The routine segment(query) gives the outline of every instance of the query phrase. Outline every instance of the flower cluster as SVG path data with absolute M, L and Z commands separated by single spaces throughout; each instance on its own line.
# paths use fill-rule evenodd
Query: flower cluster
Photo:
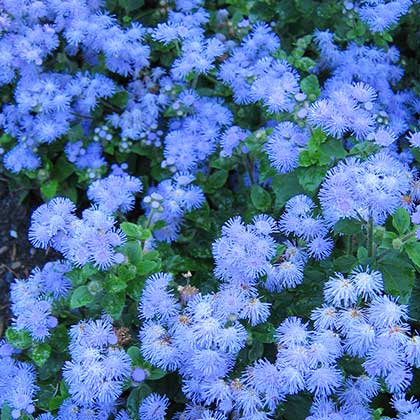
M 359 2 L 357 10 L 360 17 L 369 27 L 372 32 L 382 32 L 389 29 L 393 25 L 398 22 L 401 17 L 406 14 L 413 3 L 413 0 L 395 0 L 387 1 L 383 0 L 367 1 L 363 1 Z
M 179 99 L 172 104 L 172 108 L 184 108 L 185 117 L 177 119 L 173 119 L 169 131 L 164 140 L 164 160 L 161 166 L 173 168 L 173 170 L 188 171 L 194 170 L 201 163 L 205 161 L 212 152 L 214 152 L 220 140 L 221 133 L 223 128 L 231 125 L 233 118 L 232 112 L 219 101 L 213 98 L 199 97 L 194 91 L 185 91 L 179 95 Z
M 93 142 L 89 143 L 85 148 L 82 140 L 79 141 L 67 143 L 64 150 L 67 158 L 69 162 L 74 163 L 75 167 L 79 170 L 87 170 L 89 174 L 90 172 L 94 178 L 95 172 L 101 168 L 106 166 L 106 162 L 103 156 L 103 149 L 100 143 Z
M 183 219 L 183 215 L 187 212 L 200 207 L 204 202 L 204 195 L 200 187 L 191 184 L 195 178 L 193 175 L 187 172 L 179 172 L 172 177 L 161 182 L 155 187 L 151 188 L 148 195 L 143 199 L 143 205 L 146 211 L 146 215 L 151 223 L 155 224 L 161 221 L 165 223 L 164 227 L 154 231 L 154 235 L 157 240 L 169 242 L 175 240 L 178 236 Z
M 372 218 L 375 224 L 383 224 L 387 216 L 393 213 L 397 207 L 404 204 L 404 196 L 410 192 L 410 184 L 414 176 L 408 166 L 386 153 L 382 151 L 362 162 L 354 158 L 351 158 L 341 162 L 328 172 L 319 192 L 319 198 L 326 221 L 332 225 L 341 219 L 350 218 L 361 219 L 366 221 Z
M 404 133 L 415 120 L 415 107 L 416 99 L 413 91 L 395 91 L 395 85 L 400 81 L 404 74 L 403 70 L 397 63 L 399 59 L 399 51 L 393 46 L 386 51 L 374 46 L 359 46 L 351 43 L 345 50 L 340 50 L 334 43 L 334 34 L 328 31 L 319 31 L 314 35 L 323 59 L 319 67 L 331 70 L 331 77 L 326 81 L 322 94 L 323 98 L 314 104 L 309 120 L 325 129 L 328 134 L 340 137 L 346 132 L 352 132 L 357 138 L 374 140 L 378 145 L 389 146 L 399 136 Z
M 279 173 L 286 173 L 290 172 L 298 166 L 300 152 L 305 149 L 309 139 L 309 133 L 290 121 L 286 121 L 277 125 L 265 146 L 265 149 L 272 165 Z
M 112 327 L 111 319 L 105 316 L 98 320 L 82 321 L 71 327 L 69 334 L 71 339 L 69 347 L 71 359 L 64 364 L 63 377 L 68 385 L 71 398 L 70 404 L 75 404 L 81 407 L 111 412 L 114 404 L 121 393 L 124 380 L 129 377 L 131 370 L 131 360 L 124 350 L 118 348 L 117 337 Z
M 332 239 L 326 236 L 329 230 L 326 222 L 324 218 L 320 216 L 314 216 L 313 212 L 315 208 L 315 203 L 308 196 L 302 195 L 297 195 L 289 200 L 286 204 L 285 211 L 280 220 L 280 228 L 282 232 L 288 235 L 292 234 L 305 241 L 307 253 L 313 258 L 320 260 L 327 258 L 330 255 L 333 248 L 333 243 Z
M 348 278 L 338 272 L 325 283 L 324 293 L 326 303 L 321 307 L 315 309 L 312 314 L 314 329 L 301 319 L 295 317 L 287 318 L 277 329 L 278 354 L 274 364 L 264 359 L 258 360 L 253 366 L 246 369 L 241 380 L 242 384 L 253 397 L 241 408 L 247 416 L 259 416 L 261 411 L 273 413 L 278 404 L 288 396 L 307 390 L 315 396 L 311 419 L 332 418 L 334 414 L 339 418 L 371 418 L 369 404 L 379 391 L 381 377 L 385 380 L 388 391 L 398 396 L 400 392 L 405 392 L 412 380 L 411 367 L 420 365 L 420 340 L 417 334 L 410 335 L 407 323 L 407 306 L 398 304 L 396 299 L 383 293 L 383 280 L 380 272 L 359 267 L 354 270 Z M 361 375 L 345 377 L 337 362 L 345 356 L 362 358 L 364 371 Z M 338 396 L 338 407 L 330 398 L 333 394 Z M 413 405 L 414 411 L 419 408 Z
M 43 341 L 50 335 L 50 329 L 57 327 L 57 318 L 52 315 L 52 302 L 66 296 L 71 288 L 70 280 L 66 276 L 72 267 L 66 262 L 57 261 L 46 263 L 42 270 L 38 268 L 34 269 L 27 280 L 16 279 L 11 286 L 11 307 L 14 317 L 14 327 L 18 330 L 24 330 L 28 331 L 34 340 Z
M 6 403 L 12 408 L 11 414 L 13 419 L 19 419 L 22 415 L 35 413 L 35 398 L 38 388 L 35 383 L 36 376 L 34 367 L 28 363 L 16 361 L 13 356 L 14 352 L 13 347 L 8 344 L 2 339 L 0 342 L 0 403 L 3 408 Z
M 43 144 L 50 144 L 68 132 L 76 118 L 76 114 L 89 114 L 95 107 L 101 98 L 109 98 L 115 91 L 115 85 L 112 80 L 100 74 L 77 73 L 74 77 L 58 73 L 46 73 L 38 76 L 35 80 L 31 77 L 23 77 L 18 81 L 15 93 L 15 104 L 8 104 L 3 107 L 0 122 L 5 132 L 16 138 L 20 142 L 17 146 L 7 153 L 5 157 L 5 165 L 11 172 L 19 172 L 23 169 L 33 170 L 39 166 L 40 160 L 35 153 L 38 147 Z
M 41 206 L 33 213 L 29 233 L 29 238 L 34 247 L 43 248 L 52 247 L 63 254 L 68 261 L 77 266 L 81 266 L 91 262 L 100 269 L 105 269 L 113 264 L 122 262 L 123 256 L 113 249 L 125 243 L 125 236 L 121 230 L 115 227 L 116 220 L 108 213 L 97 207 L 92 207 L 83 211 L 81 220 L 74 214 L 75 206 L 70 199 L 58 197 Z
M 253 287 L 262 281 L 267 290 L 272 292 L 295 287 L 303 281 L 303 271 L 309 256 L 315 259 L 323 259 L 329 256 L 333 247 L 333 241 L 326 236 L 329 229 L 322 217 L 313 217 L 311 213 L 314 207 L 312 200 L 307 196 L 299 195 L 289 200 L 279 223 L 269 216 L 263 214 L 255 216 L 252 224 L 245 225 L 239 217 L 228 220 L 222 228 L 222 237 L 216 240 L 213 245 L 213 254 L 216 263 L 215 270 L 216 277 L 233 287 Z M 272 235 L 281 232 L 287 235 L 292 234 L 306 242 L 306 247 L 301 244 L 297 245 L 287 240 L 282 243 L 283 250 L 280 254 L 280 245 L 275 242 Z
M 88 188 L 87 193 L 89 200 L 96 204 L 98 208 L 106 213 L 114 213 L 118 211 L 125 213 L 132 210 L 135 201 L 134 194 L 141 192 L 142 188 L 142 184 L 139 179 L 129 175 L 121 170 L 116 169 L 107 177 L 93 182 Z
M 222 287 L 217 294 L 202 295 L 195 287 L 188 285 L 178 287 L 179 299 L 175 298 L 174 291 L 168 289 L 172 280 L 172 275 L 161 273 L 148 277 L 139 306 L 140 317 L 145 321 L 139 335 L 143 356 L 151 363 L 169 371 L 179 370 L 183 380 L 183 393 L 193 401 L 207 404 L 216 403 L 222 411 L 231 410 L 234 398 L 229 386 L 228 374 L 233 368 L 237 353 L 245 346 L 247 332 L 240 320 L 247 318 L 252 325 L 265 321 L 269 312 L 268 306 L 259 300 L 254 289 L 239 289 L 231 287 Z

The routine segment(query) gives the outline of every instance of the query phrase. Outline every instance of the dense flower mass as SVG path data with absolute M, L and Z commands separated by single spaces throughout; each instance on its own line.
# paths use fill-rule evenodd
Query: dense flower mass
M 125 240 L 125 234 L 119 229 L 114 227 L 116 220 L 109 212 L 105 212 L 99 207 L 94 206 L 83 211 L 81 220 L 74 214 L 75 206 L 69 199 L 58 197 L 41 206 L 33 213 L 31 226 L 29 232 L 29 238 L 34 246 L 44 248 L 51 246 L 62 254 L 68 261 L 77 266 L 81 266 L 91 262 L 100 269 L 105 269 L 113 264 L 121 262 L 122 255 L 113 249 L 122 245 Z
M 119 349 L 117 345 L 117 336 L 113 330 L 110 319 L 106 317 L 93 321 L 82 321 L 70 328 L 69 334 L 71 339 L 69 348 L 72 360 L 65 362 L 63 369 L 63 376 L 69 387 L 69 392 L 71 396 L 71 402 L 80 407 L 92 408 L 105 411 L 111 411 L 112 406 L 122 391 L 123 381 L 130 375 L 130 359 L 124 350 Z
M 362 162 L 352 158 L 340 163 L 328 172 L 326 178 L 321 187 L 319 195 L 324 214 L 328 222 L 332 224 L 343 218 L 362 218 L 367 221 L 371 217 L 376 224 L 383 224 L 388 215 L 393 213 L 397 207 L 404 204 L 404 197 L 412 195 L 413 173 L 408 166 L 383 151 Z M 415 200 L 409 200 L 406 205 L 412 211 L 411 203 Z
M 34 269 L 27 280 L 16 279 L 11 287 L 11 309 L 15 318 L 14 325 L 17 330 L 25 330 L 29 332 L 34 340 L 44 341 L 50 334 L 50 329 L 57 326 L 57 318 L 52 315 L 52 304 L 60 298 L 67 296 L 71 287 L 70 279 L 65 275 L 71 270 L 70 265 L 66 262 L 57 261 L 46 263 L 42 270 L 38 268 Z
M 106 0 L 2 0 L 0 10 L 0 201 L 16 198 L 23 207 L 33 206 L 28 235 L 32 258 L 45 251 L 45 263 L 32 269 L 18 259 L 20 232 L 13 224 L 0 243 L 0 274 L 7 271 L 0 288 L 8 287 L 10 307 L 0 304 L 0 407 L 2 420 L 348 420 L 420 420 L 420 338 L 418 330 L 420 285 L 420 113 L 418 21 L 420 2 L 412 0 L 239 1 L 169 0 L 160 1 Z
M 34 403 L 36 393 L 39 389 L 35 383 L 36 376 L 34 367 L 30 364 L 16 361 L 13 356 L 15 352 L 11 346 L 2 340 L 0 344 L 0 402 L 3 407 L 6 403 L 13 411 L 11 413 L 12 418 L 17 419 L 26 413 L 30 414 L 34 413 L 35 409 Z

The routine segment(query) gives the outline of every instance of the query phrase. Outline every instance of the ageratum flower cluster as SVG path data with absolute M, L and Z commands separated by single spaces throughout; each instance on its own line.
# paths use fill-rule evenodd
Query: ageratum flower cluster
M 388 216 L 394 212 L 397 207 L 402 206 L 406 207 L 409 211 L 413 211 L 413 203 L 419 198 L 415 187 L 416 176 L 407 165 L 385 152 L 381 152 L 362 162 L 353 158 L 341 162 L 328 172 L 319 192 L 319 197 L 326 221 L 332 225 L 341 219 L 352 218 L 366 220 L 372 218 L 375 224 L 383 224 Z
M 12 408 L 11 415 L 13 419 L 20 419 L 21 415 L 34 413 L 35 409 L 35 397 L 36 393 L 39 389 L 35 383 L 36 377 L 35 369 L 30 363 L 20 362 L 13 357 L 15 352 L 12 346 L 2 340 L 0 342 L 0 403 L 3 408 L 6 404 Z
M 70 265 L 66 262 L 57 261 L 46 263 L 42 270 L 35 268 L 27 280 L 16 279 L 11 286 L 11 308 L 14 317 L 13 324 L 17 330 L 27 330 L 35 341 L 44 341 L 50 334 L 50 329 L 56 327 L 58 322 L 56 317 L 52 315 L 52 304 L 61 298 L 66 297 L 71 287 L 70 280 L 65 276 L 71 269 Z
M 253 326 L 266 320 L 269 313 L 269 306 L 259 300 L 255 289 L 236 289 L 223 286 L 218 293 L 203 295 L 195 288 L 189 285 L 179 288 L 179 298 L 175 298 L 175 292 L 169 289 L 173 277 L 165 273 L 160 273 L 152 276 L 147 280 L 139 306 L 140 316 L 145 321 L 139 335 L 143 355 L 150 363 L 167 370 L 173 371 L 178 370 L 183 379 L 183 393 L 194 402 L 207 404 L 216 403 L 220 410 L 227 412 L 233 408 L 234 400 L 230 391 L 228 374 L 234 366 L 237 354 L 245 345 L 247 333 L 242 320 L 248 320 Z
M 81 220 L 74 214 L 76 209 L 72 201 L 65 198 L 58 197 L 41 206 L 33 213 L 29 233 L 29 238 L 35 247 L 42 248 L 52 247 L 63 255 L 68 261 L 77 266 L 82 266 L 90 262 L 100 269 L 105 269 L 113 264 L 122 262 L 123 257 L 120 253 L 116 252 L 114 248 L 122 245 L 125 241 L 125 235 L 121 230 L 115 227 L 116 219 L 109 213 L 104 211 L 100 208 L 94 206 L 83 211 Z
M 49 71 L 44 68 L 48 59 L 60 47 L 60 41 L 66 43 L 63 59 L 81 54 L 93 66 L 98 62 L 100 55 L 105 58 L 105 66 L 111 71 L 123 76 L 133 75 L 149 64 L 149 46 L 142 43 L 146 30 L 137 23 L 128 28 L 122 28 L 114 18 L 105 13 L 100 13 L 101 2 L 86 2 L 56 1 L 40 2 L 6 1 L 2 11 L 2 28 L 7 34 L 0 39 L 2 77 L 0 81 L 2 85 L 13 82 L 19 76 L 14 97 L 15 103 L 4 107 L 0 120 L 5 132 L 18 139 L 19 144 L 5 156 L 5 163 L 10 171 L 19 172 L 23 169 L 35 169 L 42 163 L 36 153 L 37 148 L 42 144 L 49 144 L 65 134 L 76 119 L 76 115 L 89 115 L 101 99 L 110 97 L 116 90 L 116 84 L 109 78 L 97 73 L 80 72 L 73 76 Z
M 235 419 L 254 418 L 271 419 L 278 405 L 288 396 L 307 391 L 315 396 L 311 419 L 326 418 L 324 412 L 337 418 L 369 418 L 372 414 L 368 404 L 378 394 L 382 378 L 389 392 L 394 394 L 394 404 L 399 407 L 397 402 L 413 380 L 412 368 L 420 366 L 420 337 L 411 333 L 407 322 L 407 306 L 398 303 L 398 299 L 384 294 L 382 273 L 357 266 L 348 277 L 338 272 L 326 282 L 324 289 L 325 303 L 312 311 L 313 326 L 296 317 L 287 318 L 278 328 L 276 336 L 278 351 L 275 363 L 262 359 L 247 367 L 240 378 L 233 379 L 226 376 L 233 367 L 234 356 L 244 345 L 247 333 L 240 321 L 244 312 L 234 312 L 239 303 L 232 292 L 223 285 L 215 295 L 202 295 L 192 286 L 180 287 L 178 300 L 173 291 L 167 291 L 173 277 L 162 273 L 148 278 L 140 304 L 140 316 L 147 321 L 139 334 L 143 353 L 152 364 L 171 370 L 178 369 L 183 378 L 183 391 L 192 404 L 182 415 L 186 418 L 193 412 L 203 414 L 211 404 L 216 404 L 218 410 L 214 415 L 223 420 L 231 413 Z M 363 372 L 357 376 L 346 376 L 338 362 L 346 357 L 360 358 Z M 165 402 L 156 396 L 153 401 L 162 413 L 158 418 L 164 418 Z M 415 414 L 420 413 L 414 400 L 412 406 L 404 409 Z M 336 403 L 331 398 L 334 394 L 338 397 Z
M 70 398 L 69 405 L 61 408 L 60 418 L 64 418 L 72 412 L 85 408 L 90 409 L 92 413 L 101 412 L 104 418 L 111 412 L 117 399 L 121 394 L 124 380 L 129 377 L 131 370 L 131 360 L 124 350 L 118 348 L 118 339 L 112 327 L 111 321 L 107 316 L 101 319 L 86 321 L 82 321 L 71 327 L 69 334 L 71 339 L 69 347 L 71 359 L 64 364 L 63 376 L 69 387 Z
M 149 194 L 143 199 L 143 203 L 149 223 L 155 224 L 158 222 L 164 222 L 164 227 L 154 231 L 154 237 L 159 241 L 164 241 L 169 242 L 175 240 L 178 236 L 183 219 L 184 214 L 200 207 L 205 200 L 204 195 L 200 187 L 192 184 L 195 178 L 191 173 L 185 172 L 177 172 L 174 176 L 159 183 L 157 187 L 153 187 L 149 190 Z
M 10 283 L 11 321 L 0 344 L 0 411 L 5 420 L 269 420 L 273 419 L 344 420 L 420 419 L 420 401 L 416 400 L 420 362 L 420 338 L 416 329 L 420 256 L 419 101 L 413 60 L 416 50 L 414 26 L 416 1 L 408 0 L 374 0 L 307 2 L 229 1 L 223 10 L 218 2 L 178 0 L 151 2 L 88 0 L 3 0 L 0 12 L 0 84 L 2 91 L 0 149 L 5 169 L 23 189 L 40 187 L 45 202 L 33 212 L 28 236 L 33 247 L 59 252 L 64 260 L 49 262 Z M 398 33 L 387 33 L 408 13 Z M 74 202 L 84 194 L 92 204 Z

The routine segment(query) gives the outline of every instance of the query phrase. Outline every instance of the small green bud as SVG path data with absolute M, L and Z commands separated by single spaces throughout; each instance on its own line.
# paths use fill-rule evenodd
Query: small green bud
M 94 296 L 98 294 L 103 290 L 102 286 L 100 282 L 96 280 L 91 280 L 93 281 L 90 281 L 87 287 L 89 292 L 90 293 Z
M 402 240 L 399 238 L 397 238 L 392 241 L 392 245 L 395 250 L 400 250 L 402 248 L 403 244 Z

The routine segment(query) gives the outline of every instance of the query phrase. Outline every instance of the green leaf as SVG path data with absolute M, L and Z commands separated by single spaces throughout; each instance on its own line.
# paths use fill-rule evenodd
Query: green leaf
M 58 186 L 58 181 L 54 179 L 44 183 L 41 187 L 41 192 L 43 196 L 46 200 L 48 200 L 52 198 L 56 195 Z
M 206 190 L 211 189 L 219 189 L 225 185 L 229 173 L 228 170 L 222 169 L 218 170 L 211 174 L 206 182 Z
M 338 272 L 347 273 L 351 271 L 353 267 L 357 264 L 357 260 L 354 256 L 350 255 L 344 255 L 334 260 L 333 263 L 334 270 Z
M 338 160 L 345 158 L 347 156 L 347 152 L 344 148 L 341 141 L 334 139 L 329 139 L 324 143 L 320 145 L 319 164 L 322 165 L 328 165 L 333 163 Z
M 120 108 L 124 108 L 127 104 L 128 100 L 128 95 L 127 91 L 123 90 L 125 91 L 121 91 L 114 94 L 108 101 L 113 105 Z
M 61 405 L 64 400 L 64 399 L 68 398 L 65 396 L 55 396 L 51 398 L 48 404 L 48 406 L 49 410 L 53 411 L 58 409 Z
M 401 303 L 408 303 L 415 281 L 415 271 L 412 265 L 404 258 L 403 254 L 394 251 L 380 264 L 378 268 L 382 272 L 384 280 L 385 292 L 401 298 Z
M 29 348 L 31 345 L 31 339 L 28 331 L 24 330 L 18 330 L 11 327 L 9 327 L 6 331 L 6 338 L 8 342 L 18 349 L 23 350 Z
M 272 188 L 276 198 L 276 207 L 281 207 L 293 196 L 304 192 L 304 191 L 298 180 L 297 175 L 295 170 L 294 172 L 282 175 L 277 175 L 273 177 L 272 182 Z
M 372 414 L 372 420 L 380 420 L 382 418 L 383 408 L 377 408 L 377 410 L 376 408 Z
M 305 419 L 309 416 L 310 408 L 312 403 L 312 399 L 307 395 L 293 395 L 288 397 L 285 404 L 284 417 L 287 420 L 301 420 Z
M 252 338 L 259 342 L 264 343 L 273 343 L 276 341 L 275 338 L 276 330 L 272 324 L 267 322 L 258 325 L 252 331 Z
M 366 247 L 360 246 L 357 251 L 357 258 L 359 262 L 359 263 L 363 264 L 363 262 L 369 258 L 367 249 L 365 248 Z
M 121 230 L 126 234 L 127 238 L 131 238 L 134 239 L 141 240 L 141 227 L 133 223 L 128 222 L 124 222 L 120 224 L 120 226 Z
M 392 249 L 393 247 L 394 240 L 398 239 L 398 235 L 394 232 L 389 231 L 385 231 L 383 235 L 382 240 L 379 247 L 387 249 Z M 403 243 L 400 240 L 401 244 Z
M 263 188 L 257 184 L 253 184 L 251 188 L 251 201 L 255 208 L 261 211 L 266 211 L 271 207 L 272 203 L 271 195 Z
M 0 137 L 0 145 L 4 145 L 10 142 L 13 139 L 7 134 L 2 134 Z
M 128 296 L 135 301 L 138 301 L 141 297 L 144 286 L 145 280 L 146 279 L 139 278 L 134 281 L 132 281 L 128 284 L 127 291 Z
M 407 233 L 410 227 L 410 216 L 408 212 L 404 209 L 400 207 L 395 212 L 392 219 L 392 223 L 394 227 L 400 235 Z
M 52 175 L 53 179 L 58 180 L 56 181 L 61 182 L 68 178 L 74 171 L 74 166 L 69 162 L 68 161 L 65 156 L 61 156 L 57 161 L 54 167 L 54 169 Z
M 142 402 L 146 397 L 152 393 L 152 389 L 148 385 L 143 382 L 140 386 L 133 389 L 127 399 L 127 407 L 130 417 L 134 419 L 134 420 L 138 419 L 138 415 L 139 407 Z
M 12 409 L 8 406 L 6 402 L 4 402 L 1 409 L 1 415 L 0 419 L 3 420 L 13 420 L 13 418 L 11 414 L 12 413 Z
M 302 92 L 306 93 L 310 101 L 313 101 L 320 96 L 320 89 L 318 80 L 316 76 L 314 75 L 310 75 L 301 80 L 300 85 Z
M 325 175 L 327 171 L 327 168 L 323 166 L 313 166 L 306 168 L 298 168 L 297 172 L 300 185 L 308 192 L 311 194 L 315 192 L 325 178 Z
M 413 262 L 417 269 L 420 271 L 420 242 L 414 241 L 412 241 L 404 245 L 404 249 L 412 262 Z
M 313 35 L 309 34 L 299 38 L 298 39 L 296 42 L 296 46 L 300 48 L 305 49 L 309 46 L 313 38 Z
M 140 366 L 143 364 L 144 360 L 142 355 L 141 354 L 139 347 L 135 346 L 132 346 L 128 348 L 127 353 L 130 357 L 132 361 L 132 365 L 136 366 Z
M 248 358 L 250 362 L 253 362 L 258 359 L 262 357 L 264 350 L 264 344 L 258 341 L 254 341 L 251 347 L 248 352 Z
M 316 65 L 316 62 L 310 58 L 308 57 L 302 57 L 296 60 L 295 61 L 295 67 L 296 67 L 300 70 L 307 72 L 308 71 Z
M 90 263 L 83 266 L 82 271 L 83 276 L 87 279 L 94 275 L 98 273 L 97 267 L 96 269 L 93 265 L 93 264 Z
M 158 380 L 166 376 L 167 372 L 161 369 L 157 368 L 150 368 L 152 369 L 147 369 L 148 373 L 147 378 L 149 380 Z
M 73 309 L 88 305 L 89 304 L 94 301 L 94 297 L 91 295 L 87 286 L 83 285 L 84 286 L 80 286 L 73 291 L 71 296 L 70 303 L 70 308 Z
M 126 289 L 127 285 L 127 283 L 121 278 L 113 274 L 109 274 L 106 279 L 104 286 L 105 290 L 110 293 L 117 293 L 122 291 Z
M 158 263 L 156 261 L 143 259 L 145 260 L 140 261 L 137 265 L 136 264 L 138 274 L 143 275 L 147 275 L 152 273 L 156 271 L 158 267 Z
M 40 367 L 44 365 L 49 358 L 51 353 L 51 348 L 49 344 L 45 343 L 39 343 L 32 345 L 31 357 L 35 364 Z
M 412 319 L 418 321 L 416 322 L 420 322 L 420 281 L 416 281 L 412 291 L 412 294 L 410 298 L 409 307 L 409 314 Z
M 120 0 L 120 5 L 125 9 L 127 13 L 130 13 L 134 11 L 139 9 L 144 6 L 144 0 Z
M 355 219 L 340 219 L 334 226 L 334 232 L 340 234 L 356 234 L 360 232 L 361 230 L 361 223 Z
M 69 198 L 69 199 L 75 203 L 77 202 L 78 193 L 76 188 L 72 186 L 60 186 L 58 193 L 60 196 Z
M 134 264 L 138 264 L 142 259 L 143 254 L 141 246 L 138 240 L 129 240 L 124 245 L 122 249 L 122 253 L 128 257 L 130 263 Z
M 71 129 L 67 131 L 67 136 L 71 143 L 72 142 L 76 142 L 80 140 L 84 136 L 83 129 L 80 123 L 76 125 L 70 128 Z
M 119 292 L 121 293 L 116 293 L 105 295 L 103 304 L 105 312 L 110 315 L 113 319 L 117 320 L 120 319 L 123 310 L 125 305 L 125 292 Z

